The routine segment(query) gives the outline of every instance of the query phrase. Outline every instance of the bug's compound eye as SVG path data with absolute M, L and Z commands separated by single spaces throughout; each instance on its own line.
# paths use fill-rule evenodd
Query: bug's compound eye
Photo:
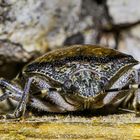
M 105 77 L 101 77 L 100 82 L 101 87 L 103 87 L 109 83 L 108 79 Z
M 72 81 L 70 80 L 66 80 L 64 83 L 64 88 L 68 90 L 71 89 L 72 85 Z

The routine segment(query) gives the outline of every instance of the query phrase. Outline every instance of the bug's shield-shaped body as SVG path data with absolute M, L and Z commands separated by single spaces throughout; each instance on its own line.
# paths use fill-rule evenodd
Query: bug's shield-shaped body
M 51 112 L 58 112 L 77 111 L 86 109 L 95 110 L 99 108 L 104 108 L 112 111 L 118 108 L 119 106 L 127 108 L 138 109 L 140 95 L 135 93 L 139 90 L 134 88 L 123 91 L 106 92 L 110 89 L 118 88 L 122 88 L 128 85 L 138 84 L 139 70 L 139 66 L 138 62 L 132 56 L 121 53 L 112 49 L 102 47 L 98 46 L 88 45 L 75 45 L 70 47 L 50 52 L 27 65 L 23 70 L 21 75 L 18 77 L 18 81 L 20 81 L 21 88 L 18 86 L 16 90 L 10 91 L 14 97 L 10 97 L 15 100 L 18 100 L 15 98 L 18 94 L 20 102 L 14 114 L 14 117 L 18 117 L 22 115 L 25 108 L 26 104 L 30 107 L 36 108 L 40 110 Z M 22 83 L 26 82 L 25 85 Z M 11 86 L 14 88 L 14 85 Z M 18 112 L 22 112 L 21 114 Z

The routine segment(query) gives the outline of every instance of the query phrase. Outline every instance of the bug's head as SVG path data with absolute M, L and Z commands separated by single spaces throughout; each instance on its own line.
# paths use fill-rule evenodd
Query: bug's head
M 63 87 L 65 91 L 65 92 L 84 97 L 93 97 L 98 93 L 100 92 L 103 86 L 103 85 L 100 80 L 100 76 L 96 73 L 91 70 L 87 69 L 81 69 L 74 72 L 74 73 L 70 75 L 68 79 L 64 82 L 64 86 Z

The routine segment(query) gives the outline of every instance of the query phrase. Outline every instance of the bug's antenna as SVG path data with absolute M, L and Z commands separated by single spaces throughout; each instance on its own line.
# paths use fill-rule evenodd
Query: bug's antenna
M 134 111 L 129 109 L 119 108 L 118 109 L 118 110 L 127 112 L 134 113 L 136 112 Z
M 127 90 L 132 89 L 136 89 L 140 88 L 140 84 L 131 84 L 126 86 L 125 86 L 121 88 L 117 88 L 109 89 L 105 90 L 105 92 L 113 92 Z

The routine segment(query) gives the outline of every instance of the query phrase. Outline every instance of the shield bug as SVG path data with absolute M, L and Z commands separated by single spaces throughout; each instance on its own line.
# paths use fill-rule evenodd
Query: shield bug
M 72 111 L 81 111 L 87 109 L 91 110 L 95 110 L 103 108 L 105 110 L 115 110 L 119 108 L 126 109 L 133 109 L 137 113 L 139 112 L 140 104 L 140 94 L 139 90 L 140 74 L 140 63 L 131 56 L 112 49 L 94 45 L 74 45 L 69 47 L 49 52 L 33 61 L 24 67 L 21 73 L 14 79 L 10 82 L 4 79 L 0 78 L 0 86 L 3 92 L 2 96 L 0 97 L 0 101 L 10 99 L 12 104 L 13 100 L 18 103 L 16 109 L 12 114 L 8 114 L 6 118 L 18 118 L 24 115 L 26 110 L 26 106 L 40 110 L 48 112 L 56 112 L 60 113 Z

